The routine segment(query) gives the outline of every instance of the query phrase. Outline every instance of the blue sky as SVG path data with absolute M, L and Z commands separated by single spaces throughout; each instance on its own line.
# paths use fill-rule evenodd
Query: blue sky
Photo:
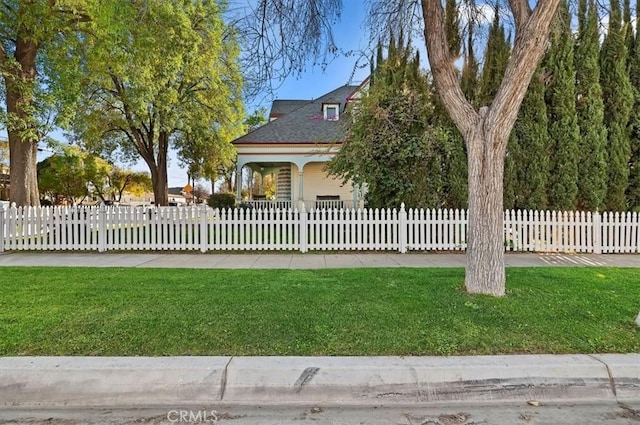
M 334 28 L 335 42 L 342 53 L 330 59 L 330 63 L 324 70 L 319 67 L 313 67 L 310 62 L 305 73 L 299 77 L 291 76 L 276 90 L 276 97 L 280 99 L 307 99 L 316 98 L 342 85 L 349 83 L 357 84 L 362 81 L 368 76 L 369 70 L 368 62 L 371 52 L 366 31 L 364 27 L 365 7 L 360 0 L 343 0 L 343 11 L 340 22 Z M 271 102 L 266 102 L 262 104 L 268 108 Z

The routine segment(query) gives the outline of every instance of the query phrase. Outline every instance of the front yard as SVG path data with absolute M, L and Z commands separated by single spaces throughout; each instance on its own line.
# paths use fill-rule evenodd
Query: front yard
M 463 269 L 245 270 L 35 268 L 0 268 L 0 356 L 31 355 L 165 356 L 170 355 L 450 355 L 514 353 L 571 353 L 640 352 L 640 329 L 633 322 L 640 309 L 640 272 L 636 269 L 598 268 L 508 268 L 507 297 L 499 299 L 468 295 L 463 291 Z

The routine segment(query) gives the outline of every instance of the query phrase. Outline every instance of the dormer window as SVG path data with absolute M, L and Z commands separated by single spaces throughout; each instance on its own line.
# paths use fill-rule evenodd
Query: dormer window
M 323 116 L 324 120 L 329 121 L 335 121 L 339 120 L 339 104 L 337 103 L 325 103 L 327 104 L 323 104 Z

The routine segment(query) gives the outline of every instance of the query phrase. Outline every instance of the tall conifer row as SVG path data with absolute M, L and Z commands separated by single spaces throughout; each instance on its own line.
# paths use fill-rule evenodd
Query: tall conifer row
M 519 147 L 518 152 L 514 152 L 514 160 L 516 164 L 515 201 L 515 207 L 521 209 L 547 209 L 547 187 L 549 172 L 549 150 L 550 142 L 549 138 L 547 110 L 545 100 L 545 90 L 544 77 L 539 67 L 531 81 L 520 110 L 518 119 L 515 124 L 513 131 Z
M 442 160 L 442 172 L 443 178 L 442 197 L 444 206 L 450 208 L 466 208 L 468 195 L 467 186 L 467 160 L 465 144 L 462 136 L 449 117 L 438 96 L 435 96 L 436 112 L 439 124 L 442 128 L 444 135 L 443 142 L 439 148 L 439 156 Z M 451 57 L 460 57 L 462 40 L 460 34 L 460 22 L 458 8 L 455 0 L 446 0 L 445 9 L 445 21 L 447 37 L 449 42 Z
M 624 39 L 624 43 L 626 47 L 627 51 L 627 68 L 629 70 L 631 53 L 634 49 L 635 39 L 633 30 L 631 13 L 630 0 L 623 0 L 623 21 L 622 32 Z
M 466 53 L 463 63 L 461 77 L 461 88 L 466 97 L 471 103 L 475 105 L 477 104 L 478 90 L 478 80 L 479 64 L 477 59 L 475 56 L 473 44 L 474 43 L 473 36 L 473 23 L 470 22 L 467 36 Z
M 577 182 L 578 186 L 578 208 L 591 211 L 602 210 L 607 189 L 607 132 L 604 126 L 604 108 L 600 83 L 600 70 L 598 61 L 599 53 L 599 45 L 598 18 L 594 0 L 580 0 L 578 10 L 578 21 L 579 27 L 575 50 L 576 86 L 576 108 L 580 133 L 578 155 L 580 167 L 580 176 Z
M 629 51 L 629 59 L 628 64 L 630 80 L 633 88 L 634 96 L 634 106 L 631 113 L 630 122 L 630 135 L 631 157 L 629 163 L 629 180 L 626 195 L 628 207 L 636 210 L 640 209 L 640 31 L 636 30 L 633 46 L 633 50 Z M 640 2 L 636 3 L 636 23 L 640 18 Z
M 604 105 L 604 123 L 608 130 L 608 169 L 607 190 L 604 206 L 606 210 L 621 211 L 626 209 L 626 193 L 629 182 L 629 162 L 631 158 L 631 147 L 628 127 L 634 100 L 633 91 L 627 70 L 627 48 L 625 44 L 626 28 L 622 25 L 619 0 L 610 0 L 610 12 L 609 27 L 601 48 L 600 59 L 600 75 Z
M 460 55 L 461 47 L 460 26 L 460 22 L 458 10 L 458 5 L 456 4 L 456 0 L 446 0 L 445 7 L 445 24 L 446 34 L 449 46 L 449 50 L 452 57 L 456 58 Z
M 504 74 L 510 53 L 511 46 L 509 40 L 505 33 L 504 27 L 500 21 L 499 7 L 496 3 L 494 14 L 494 20 L 489 32 L 480 82 L 480 90 L 478 96 L 478 102 L 479 106 L 491 104 L 498 90 Z M 505 160 L 504 183 L 504 196 L 503 201 L 505 209 L 510 209 L 514 207 L 515 201 L 515 192 L 516 166 L 514 158 L 518 149 L 517 141 L 512 131 L 508 144 Z
M 495 96 L 502 80 L 508 60 L 511 47 L 505 35 L 504 26 L 500 23 L 499 6 L 496 4 L 493 23 L 489 31 L 480 82 L 479 105 L 489 105 Z
M 578 167 L 577 158 L 578 153 L 579 133 L 575 101 L 575 87 L 574 46 L 570 26 L 570 16 L 565 2 L 560 2 L 555 22 L 551 32 L 551 46 L 544 62 L 548 79 L 546 90 L 547 113 L 549 118 L 550 156 L 550 166 L 548 195 L 550 209 L 569 210 L 575 209 L 577 196 Z

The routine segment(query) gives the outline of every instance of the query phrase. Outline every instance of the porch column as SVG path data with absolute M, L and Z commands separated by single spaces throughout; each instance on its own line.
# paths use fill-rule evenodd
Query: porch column
M 303 171 L 300 170 L 298 173 L 298 186 L 299 191 L 298 196 L 299 201 L 303 201 L 304 200 L 303 191 Z
M 236 198 L 238 204 L 242 201 L 242 166 L 238 166 L 236 170 L 236 185 L 237 193 Z
M 260 175 L 259 190 L 258 194 L 260 195 L 264 195 L 264 183 L 265 177 L 264 168 L 261 168 L 259 174 Z

